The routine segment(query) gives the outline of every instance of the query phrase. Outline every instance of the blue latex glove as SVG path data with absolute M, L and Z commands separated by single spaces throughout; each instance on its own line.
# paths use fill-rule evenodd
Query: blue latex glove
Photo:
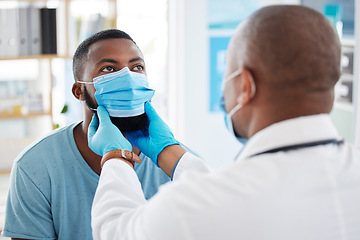
M 94 115 L 88 129 L 88 144 L 91 150 L 97 154 L 102 156 L 107 152 L 111 150 L 122 149 L 132 151 L 132 146 L 128 140 L 124 137 L 120 131 L 111 121 L 107 111 L 102 105 L 97 108 L 97 114 L 99 118 L 99 121 L 95 115 Z
M 132 144 L 138 148 L 146 155 L 158 166 L 157 161 L 158 156 L 161 151 L 166 147 L 171 145 L 180 144 L 175 139 L 170 129 L 162 119 L 158 115 L 155 110 L 149 102 L 145 102 L 145 110 L 148 117 L 150 121 L 149 126 L 149 130 L 148 128 L 149 135 L 144 135 L 143 131 L 139 131 L 128 133 L 126 133 L 127 138 Z

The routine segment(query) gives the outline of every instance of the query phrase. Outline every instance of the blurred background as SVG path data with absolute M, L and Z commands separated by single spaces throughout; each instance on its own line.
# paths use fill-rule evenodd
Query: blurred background
M 360 147 L 360 139 L 359 129 L 360 123 L 358 97 L 359 59 L 360 51 L 357 47 L 360 37 L 355 26 L 359 24 L 360 4 L 351 0 L 206 0 L 139 0 L 135 1 L 127 0 L 0 0 L 0 230 L 3 226 L 6 199 L 12 163 L 23 149 L 28 145 L 56 128 L 82 120 L 81 104 L 72 96 L 71 89 L 74 79 L 72 73 L 72 56 L 78 44 L 86 38 L 103 29 L 117 28 L 126 32 L 133 38 L 144 54 L 150 86 L 156 90 L 153 103 L 160 114 L 171 127 L 177 139 L 207 161 L 212 168 L 218 168 L 234 159 L 242 147 L 227 131 L 224 122 L 224 116 L 218 106 L 221 95 L 221 82 L 225 67 L 225 56 L 227 45 L 237 25 L 260 7 L 273 4 L 301 4 L 316 9 L 328 18 L 340 36 L 342 43 L 342 75 L 336 87 L 336 97 L 331 117 L 342 137 Z

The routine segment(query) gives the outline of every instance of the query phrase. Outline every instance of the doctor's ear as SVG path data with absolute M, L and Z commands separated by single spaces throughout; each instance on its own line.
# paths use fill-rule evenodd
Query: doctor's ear
M 76 82 L 75 82 L 72 87 L 72 92 L 75 98 L 81 101 L 84 101 L 85 100 L 82 87 L 83 84 Z
M 255 95 L 256 91 L 256 88 L 255 83 L 253 77 L 251 73 L 247 68 L 243 67 L 241 77 L 242 77 L 241 82 L 241 93 L 238 98 L 237 101 L 243 105 L 247 104 Z

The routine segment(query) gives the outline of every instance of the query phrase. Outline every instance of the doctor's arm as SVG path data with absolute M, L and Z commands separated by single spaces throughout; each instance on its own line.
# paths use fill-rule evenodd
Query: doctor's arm
M 118 239 L 125 240 L 142 240 L 151 239 L 166 240 L 170 239 L 175 240 L 186 239 L 186 232 L 182 223 L 181 212 L 179 212 L 174 203 L 177 199 L 180 199 L 183 194 L 175 189 L 171 189 L 171 183 L 164 186 L 157 194 L 147 201 L 142 192 L 141 185 L 135 172 L 130 165 L 123 161 L 112 159 L 104 163 L 95 195 L 92 207 L 91 218 L 92 231 L 94 240 Z

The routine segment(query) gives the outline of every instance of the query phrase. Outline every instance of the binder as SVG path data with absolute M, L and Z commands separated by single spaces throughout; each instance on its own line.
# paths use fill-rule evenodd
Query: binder
M 4 57 L 4 41 L 5 43 L 4 32 L 5 34 L 4 30 L 3 25 L 4 27 L 3 21 L 5 20 L 4 13 L 4 9 L 0 9 L 0 57 Z
M 18 9 L 8 8 L 10 9 L 4 9 L 3 14 L 3 18 L 2 27 L 5 34 L 4 35 L 4 57 L 15 57 L 19 55 L 19 47 L 18 24 Z
M 56 54 L 57 52 L 57 43 L 56 22 L 56 9 L 43 8 L 40 10 L 41 22 L 41 39 L 42 53 L 45 54 Z
M 49 28 L 50 42 L 49 48 L 51 54 L 57 54 L 57 34 L 56 9 L 48 9 L 49 13 L 49 22 L 50 30 Z
M 28 23 L 29 29 L 28 33 L 29 45 L 29 55 L 39 55 L 42 53 L 41 48 L 41 30 L 40 13 L 40 9 L 36 8 L 34 5 L 30 5 L 28 9 Z
M 19 32 L 18 44 L 19 48 L 19 54 L 20 56 L 24 56 L 29 55 L 29 27 L 30 27 L 28 19 L 29 18 L 28 13 L 29 15 L 29 9 L 24 7 L 18 9 L 18 26 L 17 28 Z

